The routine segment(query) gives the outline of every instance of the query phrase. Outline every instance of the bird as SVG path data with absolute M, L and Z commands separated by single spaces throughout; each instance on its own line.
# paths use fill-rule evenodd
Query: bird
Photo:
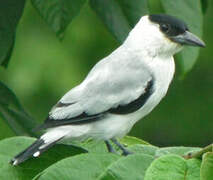
M 185 45 L 192 46 L 205 47 L 205 43 L 190 31 L 187 25 L 181 20 L 173 16 L 164 14 L 151 14 L 142 16 L 136 25 L 129 33 L 123 44 L 116 49 L 110 54 L 98 62 L 91 70 L 83 81 L 64 95 L 50 111 L 44 123 L 37 128 L 40 130 L 45 130 L 45 133 L 38 138 L 34 143 L 14 157 L 10 162 L 13 166 L 18 165 L 30 158 L 37 157 L 54 145 L 66 141 L 83 141 L 90 138 L 99 141 L 104 141 L 109 152 L 115 152 L 111 143 L 113 143 L 121 150 L 123 155 L 127 155 L 131 154 L 117 139 L 123 137 L 131 130 L 135 123 L 151 112 L 159 103 L 166 94 L 175 72 L 174 54 L 182 50 Z

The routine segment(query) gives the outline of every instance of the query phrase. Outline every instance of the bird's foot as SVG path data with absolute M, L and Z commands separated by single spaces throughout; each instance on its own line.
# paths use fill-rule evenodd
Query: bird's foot
M 125 151 L 124 149 L 122 153 L 123 156 L 127 156 L 133 154 L 133 152 L 128 151 L 125 147 Z
M 115 150 L 108 140 L 105 140 L 105 143 L 108 150 L 108 152 L 117 154 L 116 150 Z
M 132 154 L 134 154 L 128 150 L 114 138 L 111 139 L 113 143 L 117 145 L 122 152 L 122 155 L 126 156 Z

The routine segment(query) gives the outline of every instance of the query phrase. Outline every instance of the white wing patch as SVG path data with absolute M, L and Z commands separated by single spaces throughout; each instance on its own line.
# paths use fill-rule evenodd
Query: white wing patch
M 40 152 L 38 151 L 33 154 L 34 157 L 38 157 L 40 154 Z

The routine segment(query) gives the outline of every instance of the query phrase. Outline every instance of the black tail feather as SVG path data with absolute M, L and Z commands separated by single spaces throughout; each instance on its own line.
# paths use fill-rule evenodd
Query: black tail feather
M 44 145 L 45 145 L 45 144 L 44 140 L 40 139 L 36 140 L 33 144 L 23 151 L 21 152 L 13 158 L 10 162 L 12 165 L 18 165 L 25 161 L 34 156 L 35 157 L 37 157 L 48 149 L 60 140 L 62 139 L 60 138 L 53 142 L 46 145 L 45 147 L 41 148 L 40 147 Z
M 29 158 L 37 151 L 38 151 L 39 147 L 44 144 L 44 141 L 41 139 L 36 140 L 31 146 L 28 147 L 28 148 L 21 152 L 13 158 L 10 162 L 12 165 L 17 165 L 23 162 Z

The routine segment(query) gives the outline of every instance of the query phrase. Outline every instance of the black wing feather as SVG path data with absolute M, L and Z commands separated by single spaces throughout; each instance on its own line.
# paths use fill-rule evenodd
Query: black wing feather
M 127 114 L 132 113 L 136 111 L 142 107 L 146 102 L 152 93 L 153 91 L 153 80 L 152 80 L 147 83 L 147 87 L 145 88 L 145 92 L 139 96 L 139 98 L 133 101 L 128 104 L 123 105 L 119 105 L 118 107 L 110 109 L 109 112 L 115 114 Z
M 35 129 L 38 130 L 45 129 L 65 125 L 71 125 L 84 124 L 92 122 L 99 120 L 104 117 L 107 113 L 117 114 L 121 114 L 122 115 L 132 113 L 136 111 L 142 107 L 146 102 L 153 92 L 154 87 L 153 89 L 154 80 L 152 79 L 147 83 L 147 87 L 145 88 L 145 92 L 139 96 L 139 98 L 133 101 L 128 104 L 120 105 L 118 107 L 109 109 L 107 111 L 92 115 L 89 115 L 86 113 L 85 112 L 78 116 L 72 118 L 62 119 L 53 119 L 49 117 L 45 120 L 44 124 Z M 71 105 L 71 104 L 58 103 L 60 104 L 56 106 L 58 106 L 61 107 Z

